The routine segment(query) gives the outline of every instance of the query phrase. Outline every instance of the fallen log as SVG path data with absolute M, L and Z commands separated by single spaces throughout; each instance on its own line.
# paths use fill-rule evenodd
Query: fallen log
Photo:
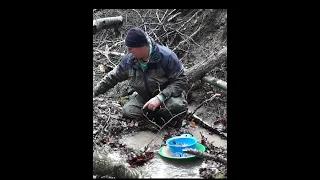
M 188 148 L 186 148 L 182 150 L 183 152 L 194 155 L 198 157 L 206 159 L 213 160 L 217 162 L 219 162 L 225 165 L 227 165 L 227 159 L 224 158 L 219 156 L 212 155 L 208 153 L 204 152 L 194 149 Z
M 108 54 L 122 57 L 126 55 L 123 53 L 111 51 L 109 52 L 108 53 Z
M 186 70 L 186 74 L 188 82 L 190 83 L 200 79 L 202 79 L 203 76 L 210 71 L 215 67 L 223 62 L 227 61 L 227 47 L 222 48 L 217 54 L 201 62 Z
M 93 21 L 93 34 L 95 34 L 103 29 L 113 28 L 117 29 L 121 24 L 122 26 L 123 21 L 123 17 L 121 16 L 115 16 L 117 17 L 112 17 L 102 18 L 94 20 Z
M 142 170 L 143 169 L 139 167 L 133 168 L 131 168 L 124 163 L 122 162 L 116 161 L 108 156 L 99 152 L 95 151 L 93 154 L 93 173 L 94 175 L 105 176 L 110 176 L 116 178 L 142 178 L 147 177 L 147 173 Z
M 201 80 L 208 83 L 212 84 L 226 91 L 227 91 L 227 82 L 224 81 L 216 78 L 215 77 L 205 76 L 201 78 Z

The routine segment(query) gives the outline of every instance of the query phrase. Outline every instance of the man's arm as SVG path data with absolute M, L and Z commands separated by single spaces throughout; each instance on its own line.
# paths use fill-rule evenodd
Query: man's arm
M 187 82 L 186 76 L 182 64 L 178 58 L 175 53 L 172 53 L 170 57 L 168 65 L 166 68 L 166 70 L 168 74 L 169 83 L 167 87 L 157 96 L 160 100 L 162 102 L 171 97 L 172 96 L 180 96 L 180 95 L 185 88 L 186 88 Z
M 123 65 L 125 62 L 125 57 L 115 68 L 106 75 L 103 78 L 97 85 L 94 89 L 93 92 L 93 96 L 98 96 L 96 95 L 102 94 L 106 92 L 110 89 L 112 88 L 118 83 L 128 79 L 128 71 L 124 69 Z
M 173 96 L 175 97 L 180 95 L 185 88 L 186 84 L 187 84 L 186 77 L 184 73 L 183 65 L 182 64 L 176 55 L 176 54 L 172 53 L 169 59 L 168 65 L 165 69 L 168 75 L 169 82 L 168 86 L 164 89 L 163 89 L 161 93 L 154 97 L 149 100 L 143 107 L 143 109 L 147 108 L 154 111 L 156 108 L 160 106 L 161 102 L 162 102 Z

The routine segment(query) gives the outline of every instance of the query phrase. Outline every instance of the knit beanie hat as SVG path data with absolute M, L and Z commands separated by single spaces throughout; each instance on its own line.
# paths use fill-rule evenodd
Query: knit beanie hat
M 125 45 L 128 47 L 141 47 L 147 44 L 148 44 L 147 38 L 145 33 L 141 28 L 135 27 L 136 28 L 131 28 L 128 32 L 125 41 Z

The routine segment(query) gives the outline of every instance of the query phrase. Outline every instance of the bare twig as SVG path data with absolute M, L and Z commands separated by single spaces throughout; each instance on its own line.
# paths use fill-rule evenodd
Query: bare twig
M 179 12 L 175 14 L 169 18 L 168 19 L 167 21 L 169 22 L 177 16 L 181 14 L 181 12 Z
M 99 42 L 98 49 L 101 45 L 101 43 L 102 45 L 104 41 L 101 42 L 102 39 L 106 31 L 104 31 L 103 30 L 102 35 L 99 36 Z
M 145 25 L 145 21 L 144 20 L 138 11 L 134 9 L 131 9 L 134 11 L 138 14 L 142 21 L 144 28 L 145 33 L 147 30 Z
M 94 138 L 96 138 L 98 134 L 100 134 L 106 127 L 109 123 L 109 122 L 111 115 L 111 109 L 109 106 L 109 116 L 103 128 L 101 129 L 100 130 L 95 136 Z
M 177 10 L 175 9 L 172 10 L 172 11 L 168 13 L 168 17 L 169 16 L 175 11 Z
M 156 126 L 160 129 L 161 129 L 161 127 L 153 121 L 148 118 L 145 114 L 142 115 L 151 123 Z
M 166 14 L 168 10 L 167 8 L 161 20 L 161 23 L 165 17 Z
M 186 101 L 188 96 L 188 95 L 191 89 L 193 88 L 194 84 L 193 82 L 192 84 L 186 95 Z
M 159 22 L 160 24 L 161 22 L 161 21 L 159 17 L 158 12 L 159 9 L 156 10 L 156 15 Z
M 110 50 L 116 46 L 117 45 L 121 43 L 124 43 L 124 40 L 120 41 L 119 41 L 115 43 L 109 48 Z
M 165 123 L 165 121 L 161 116 L 161 120 Z
M 189 39 L 196 35 L 202 28 L 204 26 L 200 25 L 200 27 L 192 34 L 186 39 L 180 42 L 173 50 L 174 51 L 182 44 L 188 40 Z
M 194 15 L 185 22 L 182 26 L 177 29 L 179 31 L 181 29 L 193 18 L 200 12 L 203 10 L 198 10 Z
M 152 33 L 153 33 L 155 37 L 158 41 L 160 44 L 161 42 L 161 41 L 157 36 L 152 29 L 150 29 Z
M 171 117 L 173 117 L 173 115 L 166 106 L 164 102 L 163 104 L 165 109 L 170 113 Z M 160 84 L 158 81 L 158 87 L 159 93 L 161 93 Z
M 211 50 L 206 48 L 205 48 L 200 45 L 193 40 L 194 39 L 192 38 L 187 36 L 178 30 L 171 27 L 168 27 L 174 31 L 171 32 L 169 33 L 171 33 L 175 31 L 176 32 L 180 34 L 182 36 L 184 36 L 191 40 L 193 41 L 191 42 L 195 42 L 193 43 L 195 44 L 202 49 L 209 50 Z M 165 26 L 167 26 L 166 24 Z
M 94 51 L 95 49 L 98 53 L 99 52 L 105 56 L 106 56 L 106 57 L 108 60 L 113 66 L 113 68 L 116 67 L 116 63 L 115 65 L 109 58 L 107 53 L 98 49 L 94 48 Z
M 212 97 L 204 101 L 199 105 L 195 108 L 195 110 L 191 113 L 191 117 L 201 106 L 209 101 L 209 102 L 213 100 L 216 96 L 222 96 L 219 94 L 214 94 Z
M 145 148 L 144 153 L 148 148 L 148 147 L 158 135 L 161 131 L 167 124 L 171 122 L 171 120 L 180 115 L 187 112 L 188 111 L 184 111 L 182 112 L 181 112 L 172 117 L 169 121 L 165 123 L 154 137 L 147 145 Z

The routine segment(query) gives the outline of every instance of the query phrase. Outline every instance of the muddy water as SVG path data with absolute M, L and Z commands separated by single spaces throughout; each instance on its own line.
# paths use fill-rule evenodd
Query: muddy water
M 162 157 L 157 153 L 154 158 L 144 165 L 144 168 L 149 172 L 151 178 L 199 178 L 199 168 L 203 166 L 204 160 L 199 158 L 192 159 L 188 160 L 173 160 Z M 133 134 L 129 134 L 123 137 L 120 142 L 125 144 L 129 147 L 137 149 L 140 149 L 144 147 L 153 139 L 156 134 L 152 132 L 148 131 L 138 132 Z M 211 142 L 216 146 L 227 146 L 227 141 L 222 139 L 218 136 L 214 135 L 209 135 L 208 131 L 202 128 L 197 127 L 195 128 L 191 128 L 189 129 L 191 133 L 195 137 L 199 140 L 201 136 L 200 132 Z M 151 145 L 159 145 L 164 144 L 162 140 L 164 136 L 164 133 L 160 133 Z M 169 149 L 165 147 L 163 153 L 167 155 L 170 155 Z

